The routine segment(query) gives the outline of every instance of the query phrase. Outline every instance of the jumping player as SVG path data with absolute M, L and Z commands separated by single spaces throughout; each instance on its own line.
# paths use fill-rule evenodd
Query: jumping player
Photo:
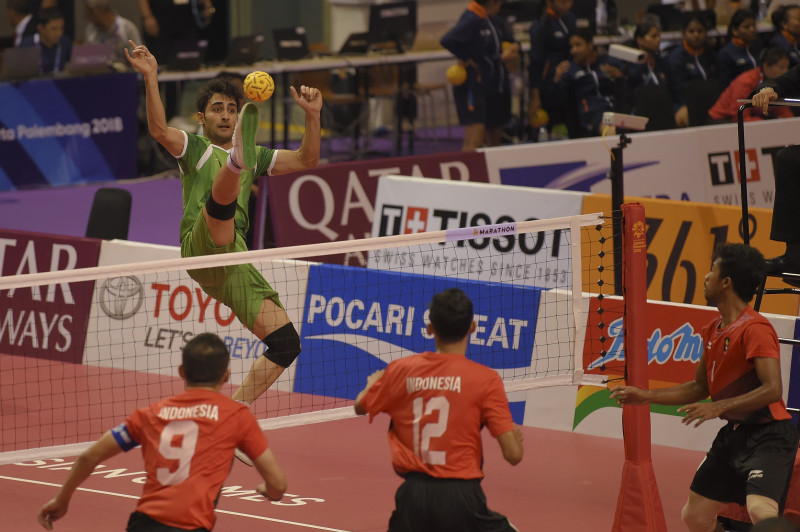
M 389 532 L 517 531 L 505 517 L 488 509 L 480 482 L 483 477 L 481 431 L 484 424 L 498 441 L 505 459 L 514 466 L 523 459 L 522 435 L 513 422 L 502 382 L 496 371 L 467 359 L 465 355 L 470 334 L 475 330 L 472 302 L 461 289 L 449 289 L 434 296 L 430 305 L 428 333 L 434 335 L 437 351 L 423 353 L 393 361 L 386 368 L 369 376 L 365 387 L 357 396 L 354 407 L 358 415 L 370 414 L 370 422 L 378 413 L 385 412 L 391 416 L 389 438 L 393 468 L 405 480 L 396 493 L 396 508 L 389 521 Z
M 687 502 L 682 511 L 683 521 L 691 532 L 713 532 L 721 530 L 715 518 L 730 501 L 745 505 L 753 524 L 777 516 L 786 496 L 798 445 L 798 434 L 783 402 L 779 347 L 776 333 L 769 321 L 748 305 L 764 276 L 764 259 L 759 251 L 743 244 L 726 244 L 705 279 L 705 297 L 717 305 L 721 315 L 704 327 L 702 333 L 705 349 L 697 367 L 695 380 L 668 388 L 645 390 L 630 386 L 618 386 L 610 391 L 619 404 L 648 404 L 685 405 L 678 410 L 684 413 L 683 424 L 698 426 L 709 419 L 720 418 L 728 422 L 719 432 L 694 477 Z M 712 402 L 701 402 L 710 395 Z
M 231 469 L 234 449 L 241 448 L 252 460 L 264 482 L 256 488 L 259 493 L 272 500 L 281 500 L 287 485 L 286 478 L 254 416 L 247 407 L 220 394 L 220 389 L 230 376 L 228 351 L 221 338 L 209 332 L 195 337 L 184 346 L 179 372 L 185 383 L 185 391 L 144 408 L 138 409 L 121 424 L 107 432 L 78 458 L 56 496 L 39 510 L 38 520 L 45 529 L 52 530 L 53 522 L 66 514 L 72 496 L 81 483 L 91 475 L 97 465 L 120 453 L 141 445 L 146 471 L 146 479 L 141 497 L 128 522 L 127 532 L 151 532 L 210 531 L 215 523 L 215 508 L 220 490 Z
M 183 197 L 183 215 L 180 226 L 181 254 L 185 257 L 246 251 L 245 236 L 249 224 L 247 209 L 252 184 L 256 176 L 283 174 L 315 167 L 319 162 L 321 94 L 317 88 L 302 86 L 299 93 L 292 86 L 291 93 L 295 101 L 305 112 L 305 132 L 300 148 L 294 151 L 268 149 L 254 144 L 259 121 L 257 108 L 250 103 L 238 108 L 243 96 L 240 89 L 226 80 L 214 79 L 197 95 L 198 121 L 205 135 L 193 135 L 168 126 L 158 88 L 157 60 L 146 47 L 130 41 L 133 51 L 125 54 L 131 65 L 144 76 L 149 133 L 177 159 L 181 174 Z M 267 351 L 255 361 L 241 386 L 233 395 L 234 399 L 250 404 L 267 390 L 287 367 L 291 365 L 300 353 L 299 337 L 280 301 L 277 293 L 250 263 L 233 266 L 192 270 L 188 273 L 211 296 L 229 306 L 240 321 L 267 345 Z

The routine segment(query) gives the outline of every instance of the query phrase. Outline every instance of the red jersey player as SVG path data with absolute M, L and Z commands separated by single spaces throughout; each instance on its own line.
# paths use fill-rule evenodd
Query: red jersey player
M 721 250 L 705 280 L 705 297 L 717 305 L 721 315 L 702 330 L 705 349 L 697 367 L 694 380 L 668 388 L 649 390 L 628 386 L 613 387 L 610 394 L 620 404 L 683 404 L 679 411 L 685 413 L 683 423 L 696 426 L 718 417 L 728 422 L 719 432 L 695 475 L 682 516 L 691 532 L 712 532 L 719 530 L 716 517 L 729 501 L 745 505 L 753 523 L 776 517 L 785 499 L 798 446 L 798 434 L 783 402 L 779 346 L 776 332 L 768 320 L 748 306 L 765 275 L 764 258 L 758 250 L 743 244 L 727 244 Z M 701 402 L 710 395 L 712 402 Z
M 222 340 L 214 334 L 203 333 L 190 340 L 184 348 L 179 372 L 185 383 L 186 391 L 136 411 L 122 424 L 107 432 L 78 458 L 56 496 L 42 507 L 38 515 L 39 522 L 48 530 L 52 530 L 52 522 L 64 516 L 74 491 L 93 471 L 97 465 L 117 454 L 141 445 L 147 474 L 142 496 L 128 523 L 128 532 L 160 531 L 212 530 L 215 522 L 215 505 L 221 488 L 230 471 L 234 452 L 237 447 L 250 457 L 264 481 L 256 490 L 271 500 L 280 500 L 286 489 L 286 478 L 255 418 L 247 406 L 222 395 L 219 390 L 229 377 L 229 353 Z
M 370 420 L 380 412 L 388 413 L 392 420 L 389 437 L 393 468 L 405 480 L 396 493 L 396 506 L 389 523 L 389 532 L 508 531 L 516 530 L 506 517 L 488 510 L 480 482 L 483 477 L 482 462 L 481 430 L 484 425 L 498 441 L 505 459 L 514 466 L 521 461 L 523 454 L 521 433 L 513 422 L 502 382 L 497 372 L 465 357 L 469 335 L 475 330 L 472 302 L 461 289 L 449 289 L 434 296 L 430 306 L 428 332 L 434 336 L 437 350 L 393 361 L 386 368 L 369 376 L 365 387 L 355 399 L 355 412 L 360 415 L 370 413 Z

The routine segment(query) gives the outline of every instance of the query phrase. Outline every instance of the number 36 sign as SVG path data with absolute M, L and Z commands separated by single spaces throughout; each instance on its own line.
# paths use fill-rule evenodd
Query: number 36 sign
M 646 238 L 647 244 L 647 299 L 702 305 L 707 304 L 704 294 L 704 277 L 711 267 L 714 247 L 727 242 L 742 243 L 741 207 L 645 198 L 626 198 L 626 201 L 641 201 L 644 205 L 647 224 Z M 772 211 L 768 209 L 750 208 L 750 244 L 759 249 L 767 258 L 784 253 L 784 244 L 769 239 Z M 800 299 L 792 294 L 765 298 L 760 309 L 766 312 L 796 315 Z M 602 211 L 608 215 L 611 211 L 611 200 L 609 195 L 588 195 L 583 202 L 583 214 Z M 781 280 L 771 278 L 767 286 L 782 286 Z M 610 222 L 604 230 L 606 238 L 611 236 Z

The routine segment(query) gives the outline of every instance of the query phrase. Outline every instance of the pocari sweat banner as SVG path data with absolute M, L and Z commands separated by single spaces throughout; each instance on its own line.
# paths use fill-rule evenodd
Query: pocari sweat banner
M 531 366 L 541 289 L 532 287 L 394 272 L 385 272 L 345 266 L 323 264 L 310 267 L 301 333 L 302 353 L 297 360 L 294 391 L 332 397 L 353 399 L 363 387 L 369 374 L 385 367 L 390 361 L 425 351 L 435 351 L 434 339 L 427 333 L 428 309 L 432 297 L 438 292 L 455 287 L 463 289 L 473 302 L 476 330 L 470 337 L 467 353 L 468 358 L 498 370 L 501 374 L 522 377 L 528 374 Z

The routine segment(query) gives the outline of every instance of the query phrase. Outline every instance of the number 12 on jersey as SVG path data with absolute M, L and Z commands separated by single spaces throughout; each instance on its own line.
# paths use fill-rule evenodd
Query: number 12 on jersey
M 432 397 L 425 405 L 423 397 L 416 397 L 413 402 L 413 412 L 414 416 L 413 427 L 413 442 L 415 455 L 421 459 L 423 463 L 433 465 L 446 465 L 446 451 L 430 451 L 430 439 L 440 437 L 447 431 L 450 404 L 445 396 Z M 431 415 L 438 411 L 438 422 L 421 424 L 422 417 Z

